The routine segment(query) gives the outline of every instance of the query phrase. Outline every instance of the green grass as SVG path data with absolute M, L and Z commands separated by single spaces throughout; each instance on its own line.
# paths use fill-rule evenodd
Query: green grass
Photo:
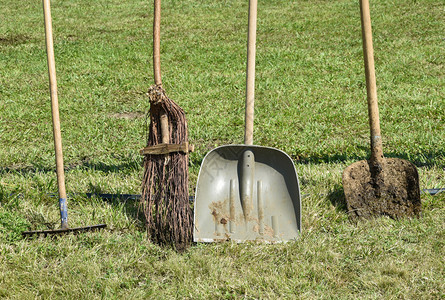
M 358 1 L 288 1 L 280 0 L 260 1 L 258 15 L 255 119 L 254 143 L 283 149 L 294 159 L 302 188 L 302 236 L 298 241 L 280 245 L 231 244 L 196 244 L 183 254 L 160 248 L 147 241 L 137 203 L 90 199 L 78 194 L 69 200 L 70 226 L 80 226 L 107 223 L 106 231 L 48 239 L 22 240 L 19 232 L 28 229 L 59 228 L 57 199 L 47 194 L 58 192 L 56 186 L 42 8 L 40 1 L 0 1 L 0 297 L 15 299 L 44 298 L 191 298 L 294 298 L 437 299 L 445 297 L 444 244 L 445 193 L 434 196 L 422 195 L 423 215 L 420 219 L 395 221 L 383 218 L 357 224 L 350 223 L 345 212 L 341 176 L 345 166 L 369 156 L 369 138 Z M 68 192 L 139 193 L 143 171 L 138 150 L 145 146 L 145 114 L 149 108 L 146 92 L 153 81 L 151 58 L 152 3 L 148 1 L 84 0 L 53 1 L 52 9 L 61 121 Z M 386 156 L 409 159 L 418 166 L 421 188 L 445 187 L 445 44 L 442 0 L 413 1 L 371 1 L 378 92 L 384 148 Z M 161 62 L 164 88 L 187 113 L 190 139 L 196 148 L 190 159 L 190 191 L 193 195 L 200 164 L 205 154 L 218 145 L 243 142 L 246 43 L 248 1 L 164 0 L 162 10 Z

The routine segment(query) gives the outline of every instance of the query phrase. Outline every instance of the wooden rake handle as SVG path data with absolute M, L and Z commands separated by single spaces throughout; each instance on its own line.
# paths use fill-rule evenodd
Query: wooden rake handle
M 378 164 L 382 164 L 384 159 L 380 127 L 379 113 L 377 97 L 377 93 L 376 80 L 373 49 L 371 21 L 370 15 L 369 0 L 360 0 L 360 1 L 362 35 L 364 59 L 366 81 L 367 93 L 368 111 L 370 128 L 371 138 L 371 155 L 370 160 Z
M 61 218 L 61 225 L 62 229 L 68 228 L 67 217 L 67 210 L 65 181 L 62 146 L 59 112 L 57 86 L 53 41 L 51 13 L 50 8 L 50 0 L 43 0 L 44 20 L 45 28 L 46 46 L 48 66 L 49 80 L 51 99 L 51 104 L 53 128 L 54 144 L 55 149 L 56 167 L 59 198 L 59 203 Z

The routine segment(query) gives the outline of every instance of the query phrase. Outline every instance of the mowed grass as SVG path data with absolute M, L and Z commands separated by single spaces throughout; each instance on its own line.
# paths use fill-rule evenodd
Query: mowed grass
M 369 156 L 369 135 L 358 1 L 286 1 L 280 0 L 260 1 L 258 15 L 255 117 L 254 143 L 283 149 L 294 159 L 303 195 L 302 206 L 303 231 L 300 240 L 281 245 L 236 244 L 197 244 L 181 255 L 148 242 L 135 201 L 105 200 L 82 196 L 86 192 L 139 194 L 143 170 L 139 149 L 145 146 L 148 100 L 145 94 L 153 80 L 151 59 L 152 1 L 80 0 L 52 1 L 53 23 L 62 133 L 69 198 L 69 220 L 72 227 L 107 223 L 108 229 L 101 232 L 26 241 L 20 237 L 23 230 L 59 228 L 55 174 L 42 7 L 39 1 L 0 1 L 0 297 L 15 299 L 43 298 L 122 299 L 162 298 L 366 298 L 437 299 L 445 297 L 445 225 L 445 193 L 434 196 L 422 194 L 423 215 L 420 219 L 394 221 L 386 218 L 355 224 L 349 222 L 345 208 L 341 177 L 345 166 Z M 385 154 L 389 157 L 405 158 L 416 164 L 419 171 L 421 189 L 445 187 L 445 24 L 443 20 L 444 3 L 438 0 L 412 0 L 394 1 L 372 0 L 371 4 L 378 93 Z M 190 192 L 193 196 L 200 164 L 208 151 L 219 145 L 243 142 L 246 43 L 248 1 L 166 0 L 162 2 L 161 53 L 163 84 L 168 93 L 187 113 L 190 139 L 197 149 L 190 156 Z

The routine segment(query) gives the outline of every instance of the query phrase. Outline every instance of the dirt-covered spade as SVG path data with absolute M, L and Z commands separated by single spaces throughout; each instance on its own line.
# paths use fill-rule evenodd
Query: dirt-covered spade
M 351 218 L 355 219 L 362 218 L 370 218 L 382 215 L 394 218 L 419 216 L 421 210 L 420 189 L 417 169 L 413 164 L 406 160 L 391 158 L 384 158 L 383 153 L 379 117 L 373 51 L 370 13 L 368 0 L 360 0 L 363 47 L 367 90 L 368 111 L 371 134 L 371 155 L 369 159 L 357 162 L 347 167 L 343 174 L 343 184 L 347 206 Z

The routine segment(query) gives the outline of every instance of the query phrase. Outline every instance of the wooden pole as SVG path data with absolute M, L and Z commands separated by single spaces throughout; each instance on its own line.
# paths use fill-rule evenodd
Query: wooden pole
M 49 80 L 51 99 L 51 104 L 53 128 L 54 144 L 55 149 L 56 167 L 59 198 L 59 203 L 61 218 L 61 225 L 62 229 L 68 228 L 67 213 L 67 198 L 65 186 L 65 181 L 61 134 L 59 112 L 57 86 L 53 41 L 52 28 L 52 24 L 50 6 L 50 0 L 43 0 L 43 4 L 45 25 L 45 32 L 48 67 Z
M 257 0 L 250 0 L 249 2 L 248 33 L 247 54 L 246 95 L 245 123 L 245 132 L 244 143 L 247 145 L 253 145 L 253 134 L 254 112 L 254 102 L 255 80 L 255 61 L 256 39 L 257 15 Z
M 363 47 L 365 71 L 367 92 L 368 111 L 371 137 L 371 155 L 370 160 L 380 165 L 384 163 L 383 154 L 383 150 L 380 127 L 378 103 L 377 98 L 377 92 L 373 48 L 371 23 L 369 1 L 367 0 L 360 0 L 361 19 Z

